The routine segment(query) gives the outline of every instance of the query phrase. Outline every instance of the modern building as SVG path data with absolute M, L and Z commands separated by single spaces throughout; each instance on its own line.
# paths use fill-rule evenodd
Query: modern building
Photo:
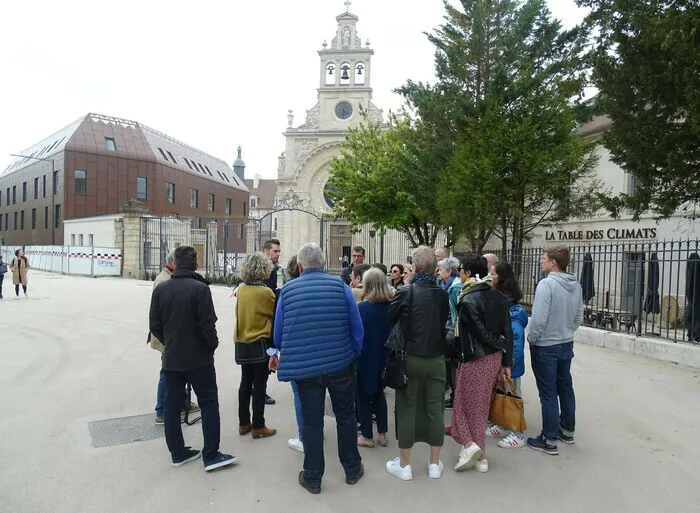
M 246 217 L 248 213 L 249 193 L 241 177 L 245 166 L 239 156 L 236 173 L 226 162 L 138 122 L 90 113 L 27 149 L 0 175 L 0 240 L 9 245 L 63 244 L 64 238 L 63 220 L 117 214 L 125 202 L 134 198 L 147 206 L 151 215 L 171 215 L 206 218 Z

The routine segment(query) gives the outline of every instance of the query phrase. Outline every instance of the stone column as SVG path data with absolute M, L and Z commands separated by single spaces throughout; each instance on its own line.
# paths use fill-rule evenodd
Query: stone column
M 121 207 L 120 211 L 123 215 L 123 277 L 138 279 L 143 279 L 142 263 L 143 261 L 143 246 L 141 243 L 141 231 L 142 219 L 148 211 L 148 208 L 137 200 L 132 199 L 128 201 Z

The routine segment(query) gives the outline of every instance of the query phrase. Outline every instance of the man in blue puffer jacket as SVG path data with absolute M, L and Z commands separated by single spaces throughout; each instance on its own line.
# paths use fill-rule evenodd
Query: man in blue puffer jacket
M 348 286 L 339 279 L 324 272 L 325 258 L 323 251 L 317 244 L 305 244 L 297 254 L 300 277 L 288 283 L 281 289 L 275 315 L 274 338 L 276 346 L 280 353 L 278 376 L 279 381 L 295 381 L 298 387 L 303 419 L 304 447 L 304 470 L 298 475 L 299 484 L 314 495 L 320 493 L 325 466 L 323 444 L 324 404 L 327 389 L 330 396 L 337 424 L 339 458 L 345 470 L 347 484 L 355 485 L 365 473 L 357 446 L 357 428 L 355 410 L 356 384 L 356 361 L 361 352 L 364 335 L 363 327 L 356 302 Z

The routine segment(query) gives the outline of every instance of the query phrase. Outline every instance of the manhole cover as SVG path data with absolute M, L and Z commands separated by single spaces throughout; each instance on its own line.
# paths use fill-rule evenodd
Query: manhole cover
M 114 446 L 165 437 L 164 426 L 155 424 L 155 413 L 142 415 L 89 422 L 89 429 L 93 442 L 95 448 Z

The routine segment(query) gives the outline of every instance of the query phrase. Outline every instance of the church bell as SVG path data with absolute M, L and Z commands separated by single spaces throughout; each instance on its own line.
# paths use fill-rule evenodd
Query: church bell
M 348 67 L 343 67 L 342 70 L 341 80 L 349 80 L 350 78 L 348 72 Z

